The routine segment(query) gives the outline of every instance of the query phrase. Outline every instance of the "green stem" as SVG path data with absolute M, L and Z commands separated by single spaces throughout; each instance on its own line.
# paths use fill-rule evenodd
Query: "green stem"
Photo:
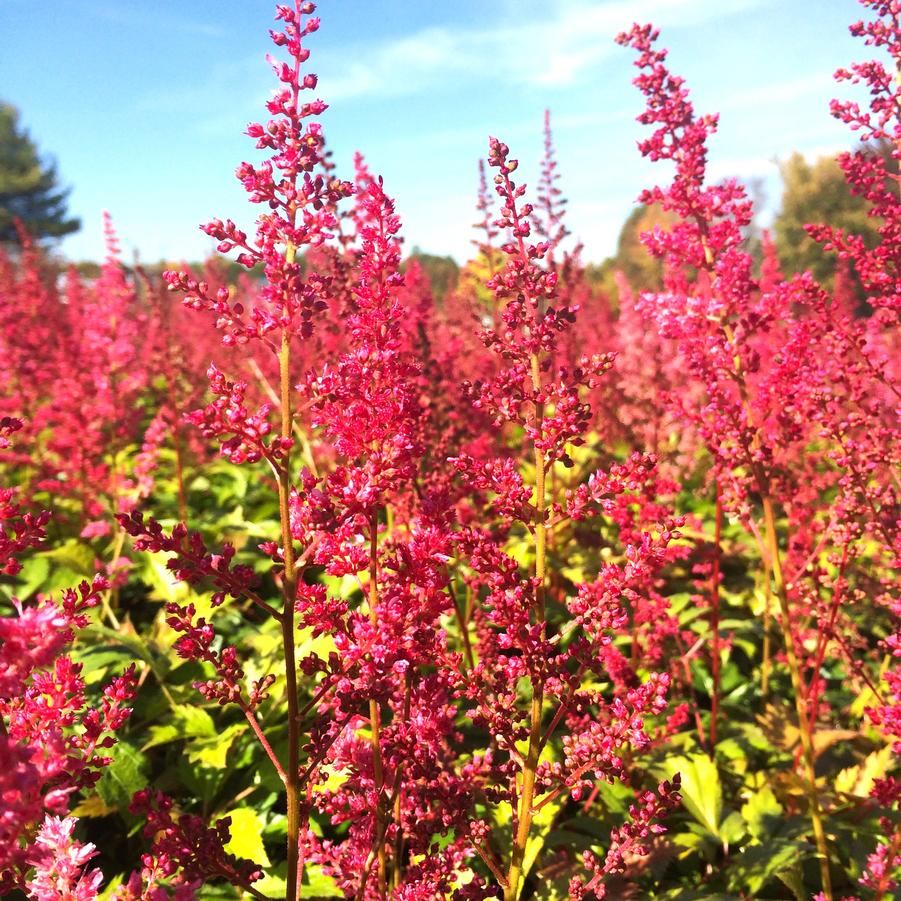
M 765 571 L 764 575 L 765 581 L 765 603 L 763 621 L 763 641 L 761 671 L 761 695 L 763 700 L 767 699 L 769 692 L 769 684 L 771 668 L 771 587 L 772 584 L 768 560 L 765 565 Z
M 384 840 L 385 826 L 382 811 L 382 797 L 384 781 L 384 774 L 380 740 L 381 712 L 377 699 L 371 698 L 369 703 L 374 782 L 376 793 L 375 827 L 376 834 L 382 836 L 378 846 L 378 880 L 380 897 L 385 898 L 387 890 L 387 858 Z M 378 511 L 373 511 L 370 522 L 369 618 L 372 625 L 377 626 L 378 622 L 377 613 L 378 589 L 377 583 L 378 571 Z
M 463 645 L 464 658 L 467 666 L 471 671 L 475 666 L 475 661 L 469 631 L 467 619 L 465 613 L 460 606 L 453 588 L 451 575 L 448 572 L 448 583 L 447 587 L 448 593 L 452 601 L 455 618 L 460 631 Z
M 717 739 L 717 731 L 719 708 L 720 680 L 720 594 L 719 590 L 722 522 L 722 504 L 718 481 L 715 487 L 716 494 L 715 507 L 715 543 L 712 575 L 710 625 L 712 634 L 711 653 L 712 686 L 710 736 L 710 752 L 713 757 Z
M 533 685 L 530 712 L 530 726 L 528 750 L 523 767 L 522 783 L 519 800 L 517 827 L 504 894 L 504 901 L 514 901 L 518 898 L 524 858 L 532 820 L 536 772 L 542 748 L 541 719 L 543 700 L 543 684 Z M 535 568 L 536 585 L 534 603 L 536 622 L 544 624 L 545 616 L 544 588 L 546 575 L 546 538 L 545 509 L 546 463 L 543 451 L 536 446 L 534 452 L 536 475 L 534 524 L 536 557 Z M 533 389 L 537 394 L 541 389 L 540 362 L 537 355 L 531 355 L 531 373 Z M 536 422 L 536 433 L 540 434 L 544 414 L 543 405 L 536 402 L 535 418 Z
M 827 901 L 832 901 L 833 897 L 829 867 L 829 855 L 822 815 L 816 784 L 813 738 L 808 714 L 806 694 L 802 681 L 799 662 L 796 654 L 791 626 L 789 601 L 783 576 L 773 503 L 770 498 L 764 494 L 763 505 L 766 539 L 775 591 L 780 607 L 780 617 L 783 637 L 792 683 L 806 777 L 811 822 L 817 847 L 823 894 Z
M 121 625 L 113 610 L 113 605 L 118 595 L 118 589 L 112 586 L 101 594 L 101 612 L 108 620 L 115 631 L 120 631 Z M 117 562 L 122 553 L 126 534 L 123 528 L 118 527 L 111 556 L 111 571 L 115 574 Z
M 288 763 L 286 772 L 287 844 L 286 901 L 297 901 L 300 892 L 299 875 L 300 800 L 299 794 L 300 726 L 295 644 L 295 610 L 297 574 L 289 509 L 290 485 L 290 451 L 281 462 L 278 472 L 278 488 L 280 523 L 284 558 L 283 603 L 281 622 L 286 681 L 286 693 L 288 709 Z M 289 440 L 292 434 L 293 418 L 290 377 L 290 337 L 287 330 L 283 330 L 279 358 L 280 386 L 281 437 Z M 295 247 L 289 243 L 285 256 L 289 264 L 294 261 Z

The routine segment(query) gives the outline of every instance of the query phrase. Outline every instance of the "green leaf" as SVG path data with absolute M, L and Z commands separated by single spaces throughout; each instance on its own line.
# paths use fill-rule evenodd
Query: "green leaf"
M 94 563 L 95 557 L 93 549 L 88 545 L 73 539 L 71 539 L 47 551 L 43 551 L 41 555 L 58 565 L 74 572 L 85 578 L 91 578 L 95 573 Z
M 888 745 L 867 756 L 862 764 L 845 769 L 838 773 L 835 780 L 835 791 L 843 793 L 852 794 L 859 797 L 868 797 L 876 779 L 884 776 L 893 759 L 892 747 Z
M 45 555 L 36 554 L 23 561 L 22 569 L 19 575 L 20 582 L 16 585 L 13 594 L 22 600 L 26 600 L 46 583 L 50 569 L 50 563 Z
M 240 807 L 228 812 L 227 816 L 231 818 L 230 833 L 230 840 L 224 846 L 226 851 L 240 858 L 248 859 L 258 864 L 262 867 L 268 867 L 270 862 L 263 843 L 262 836 L 264 829 L 264 824 L 256 811 L 248 807 Z
M 686 857 L 695 852 L 702 852 L 710 847 L 709 839 L 692 832 L 683 832 L 674 835 L 672 840 L 677 847 L 684 849 L 679 856 Z
M 741 813 L 747 823 L 749 833 L 753 838 L 761 840 L 773 834 L 781 823 L 783 815 L 783 810 L 769 786 L 765 786 L 748 799 L 741 809 Z
M 337 885 L 332 877 L 324 873 L 320 866 L 313 865 L 305 867 L 303 884 L 304 890 L 302 894 L 309 897 L 345 897 L 344 893 L 338 889 Z
M 116 892 L 125 882 L 125 875 L 121 873 L 108 879 L 103 887 L 97 896 L 97 901 L 107 901 L 113 897 Z
M 114 808 L 109 808 L 98 795 L 92 795 L 83 800 L 70 810 L 70 815 L 79 819 L 94 817 L 104 817 L 116 812 Z
M 723 819 L 718 828 L 718 834 L 723 843 L 726 847 L 737 844 L 745 835 L 747 831 L 745 822 L 741 814 L 736 811 L 732 811 Z
M 83 664 L 83 677 L 87 685 L 94 685 L 98 683 L 107 681 L 110 671 L 115 671 L 117 675 L 127 668 L 134 660 L 133 655 L 126 649 L 119 647 L 86 647 L 82 646 L 75 648 L 71 655 L 74 661 Z
M 218 741 L 220 737 L 212 717 L 204 708 L 187 705 L 172 705 L 170 721 L 150 727 L 150 739 L 143 745 L 142 750 L 179 740 L 190 739 L 206 739 L 212 741 Z
M 729 894 L 714 892 L 700 892 L 686 888 L 678 888 L 653 896 L 660 901 L 744 901 L 738 896 L 733 894 Z
M 142 581 L 151 588 L 150 597 L 166 602 L 175 602 L 184 603 L 190 591 L 189 587 L 178 580 L 166 565 L 169 555 L 161 552 L 153 553 L 144 554 L 145 559 L 142 574 Z
M 176 740 L 183 738 L 183 736 L 178 728 L 172 724 L 165 724 L 161 725 L 155 725 L 150 728 L 150 739 L 142 746 L 141 750 L 145 751 L 153 747 L 169 743 Z
M 248 729 L 247 723 L 237 723 L 228 727 L 222 732 L 210 737 L 195 739 L 188 744 L 187 753 L 188 760 L 193 763 L 198 763 L 217 769 L 223 769 L 226 765 L 228 752 L 236 739 Z
M 194 765 L 189 762 L 186 756 L 180 756 L 175 767 L 176 777 L 185 787 L 188 792 L 206 805 L 211 805 L 222 784 L 229 775 L 228 770 Z
M 209 713 L 201 707 L 186 705 L 176 705 L 173 709 L 173 713 L 176 724 L 182 735 L 196 737 L 211 737 L 217 734 L 214 722 Z
M 357 577 L 349 574 L 339 577 L 333 576 L 326 574 L 320 574 L 319 580 L 327 589 L 329 595 L 344 600 L 348 600 L 360 594 L 360 583 Z
M 552 802 L 546 804 L 533 816 L 532 825 L 523 858 L 522 872 L 524 876 L 528 875 L 543 847 L 557 815 L 564 803 L 568 800 L 567 796 L 564 792 L 559 798 Z
M 635 799 L 634 790 L 628 786 L 620 782 L 607 783 L 606 781 L 602 781 L 597 784 L 599 800 L 603 808 L 611 814 L 624 815 Z M 579 821 L 583 818 L 575 818 Z
M 777 840 L 749 846 L 743 853 L 735 858 L 728 868 L 728 885 L 731 890 L 748 892 L 752 897 L 756 897 L 766 884 L 781 874 L 788 873 L 810 847 L 804 843 Z
M 737 739 L 729 737 L 717 742 L 716 749 L 716 754 L 718 758 L 724 758 L 731 763 L 742 762 L 746 760 L 747 756 L 747 748 L 740 742 Z
M 113 761 L 103 772 L 96 785 L 96 792 L 109 808 L 124 809 L 129 805 L 133 794 L 147 785 L 147 763 L 140 751 L 126 741 L 121 740 L 109 751 Z
M 686 757 L 674 757 L 666 761 L 662 769 L 666 778 L 672 778 L 677 772 L 681 774 L 681 793 L 684 805 L 691 815 L 714 836 L 719 837 L 719 828 L 722 815 L 722 789 L 719 773 L 714 762 L 704 754 L 694 754 Z
M 108 646 L 120 647 L 126 650 L 135 658 L 145 661 L 153 670 L 157 674 L 161 676 L 168 672 L 169 665 L 165 658 L 160 654 L 157 648 L 148 643 L 139 635 L 114 630 L 99 624 L 93 624 L 80 631 L 81 635 L 98 642 L 102 642 Z

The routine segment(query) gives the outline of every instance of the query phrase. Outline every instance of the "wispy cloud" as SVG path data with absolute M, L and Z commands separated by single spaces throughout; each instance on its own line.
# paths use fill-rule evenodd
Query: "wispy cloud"
M 385 97 L 417 93 L 440 85 L 458 85 L 464 81 L 500 80 L 511 85 L 562 88 L 581 82 L 607 57 L 616 51 L 611 38 L 634 21 L 652 20 L 658 25 L 671 28 L 695 26 L 764 5 L 772 0 L 655 0 L 612 0 L 594 4 L 583 0 L 561 0 L 544 4 L 520 3 L 508 18 L 474 30 L 447 26 L 430 27 L 401 38 L 342 50 L 341 60 L 324 52 L 319 59 L 323 82 L 332 100 L 358 98 L 377 93 Z M 349 55 L 357 61 L 348 68 L 345 62 Z M 527 8 L 534 6 L 534 16 Z
M 755 108 L 766 109 L 780 105 L 791 104 L 817 96 L 829 97 L 834 93 L 835 83 L 829 72 L 816 72 L 796 77 L 789 81 L 783 80 L 773 83 L 754 86 L 732 93 L 720 105 L 720 110 L 741 110 Z
M 708 169 L 708 177 L 713 181 L 734 177 L 746 183 L 758 181 L 771 182 L 771 187 L 781 184 L 779 178 L 781 165 L 794 152 L 801 152 L 808 160 L 815 160 L 824 157 L 833 157 L 848 148 L 838 143 L 807 143 L 802 142 L 769 156 L 737 156 L 712 159 Z
M 152 9 L 131 3 L 94 2 L 87 7 L 89 14 L 109 22 L 146 29 L 168 29 L 213 38 L 222 38 L 226 33 L 225 27 L 210 21 L 205 21 L 200 17 L 193 19 L 182 15 L 174 16 L 168 13 L 157 4 Z

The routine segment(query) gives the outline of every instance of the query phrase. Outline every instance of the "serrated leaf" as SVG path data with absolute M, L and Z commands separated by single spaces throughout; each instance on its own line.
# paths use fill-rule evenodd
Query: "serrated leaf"
M 128 651 L 131 655 L 148 663 L 155 672 L 168 672 L 168 664 L 163 657 L 155 653 L 153 648 L 146 643 L 143 638 L 135 634 L 124 631 L 117 631 L 100 624 L 91 624 L 81 631 L 81 635 L 97 640 L 101 640 L 112 646 L 120 646 Z
M 193 763 L 199 763 L 215 769 L 223 769 L 226 765 L 228 752 L 236 739 L 248 729 L 247 723 L 237 723 L 230 726 L 220 733 L 213 736 L 193 740 L 188 746 L 187 751 L 188 760 Z
M 113 897 L 117 891 L 125 882 L 125 875 L 120 873 L 105 881 L 105 883 L 96 897 L 98 901 L 107 901 Z
M 749 833 L 754 839 L 762 840 L 773 833 L 782 820 L 783 810 L 769 786 L 765 786 L 748 799 L 741 809 L 741 813 L 747 824 Z
M 172 724 L 165 724 L 161 725 L 155 725 L 150 728 L 150 738 L 141 748 L 142 751 L 180 739 L 184 737 L 178 728 Z
M 287 884 L 284 876 L 274 872 L 271 869 L 264 874 L 262 879 L 254 883 L 254 888 L 268 898 L 284 898 L 286 895 Z M 307 897 L 309 896 L 305 889 L 302 892 L 302 896 Z M 284 864 L 280 869 L 283 874 L 285 869 Z
M 691 815 L 713 836 L 719 837 L 719 827 L 722 815 L 722 788 L 719 773 L 714 762 L 704 754 L 694 754 L 689 756 L 669 758 L 661 769 L 666 778 L 671 779 L 677 772 L 681 774 L 681 793 L 684 805 Z
M 860 732 L 852 730 L 836 729 L 817 729 L 812 736 L 815 755 L 819 755 L 828 748 L 835 744 L 860 737 Z
M 304 888 L 303 895 L 313 897 L 345 897 L 344 893 L 338 889 L 337 885 L 332 877 L 324 873 L 320 866 L 313 865 L 305 867 L 303 884 Z
M 709 843 L 707 839 L 693 832 L 683 832 L 673 836 L 673 842 L 680 848 L 684 849 L 679 856 L 683 858 L 697 851 L 701 851 L 704 847 L 709 847 Z
M 187 705 L 174 705 L 171 709 L 170 721 L 162 724 L 155 725 L 150 728 L 150 739 L 141 749 L 145 750 L 152 747 L 178 740 L 191 739 L 212 739 L 217 737 L 215 724 L 211 716 L 204 708 Z
M 88 545 L 73 539 L 71 539 L 47 551 L 42 551 L 40 555 L 56 564 L 80 575 L 85 578 L 91 578 L 95 573 L 94 561 L 95 557 L 93 549 Z
M 724 758 L 731 762 L 746 760 L 747 756 L 746 750 L 738 740 L 730 737 L 717 742 L 716 749 L 715 748 L 717 757 Z
M 787 874 L 809 848 L 808 844 L 776 840 L 750 846 L 744 850 L 742 854 L 734 858 L 728 869 L 728 882 L 730 889 L 747 892 L 751 897 L 756 897 L 767 883 L 783 874 Z
M 329 595 L 344 600 L 348 600 L 361 592 L 360 581 L 355 575 L 348 574 L 340 577 L 333 576 L 326 574 L 320 574 L 319 581 L 326 586 Z
M 530 831 L 523 858 L 522 872 L 524 876 L 528 875 L 543 847 L 556 817 L 564 803 L 568 800 L 565 793 L 556 800 L 546 804 L 535 813 L 532 820 L 532 827 Z
M 268 867 L 270 862 L 263 843 L 262 836 L 264 829 L 263 822 L 255 810 L 248 807 L 240 807 L 228 812 L 227 816 L 231 818 L 230 833 L 230 841 L 224 845 L 226 851 L 238 857 L 250 860 L 264 867 Z
M 717 892 L 700 892 L 685 888 L 671 890 L 655 896 L 658 901 L 745 901 L 737 895 Z
M 127 649 L 103 647 L 82 647 L 75 648 L 71 655 L 74 661 L 83 664 L 84 681 L 89 686 L 106 680 L 110 669 L 120 673 L 133 662 L 133 656 Z
M 79 802 L 70 812 L 71 816 L 78 818 L 103 817 L 115 812 L 116 808 L 108 806 L 99 795 L 93 795 Z
M 21 600 L 27 600 L 46 583 L 50 569 L 50 564 L 46 556 L 36 554 L 23 561 L 18 583 L 13 593 Z
M 189 737 L 210 737 L 216 735 L 215 723 L 209 713 L 201 707 L 186 705 L 176 705 L 173 709 L 173 718 L 182 735 Z
M 145 564 L 142 574 L 142 579 L 151 589 L 151 597 L 168 603 L 175 602 L 183 603 L 190 592 L 190 587 L 179 581 L 166 565 L 169 555 L 164 553 L 145 553 Z
M 778 873 L 777 876 L 782 883 L 794 893 L 796 901 L 806 901 L 808 896 L 804 882 L 802 867 L 798 863 L 795 866 L 785 871 Z
M 876 779 L 884 776 L 893 759 L 892 746 L 886 746 L 867 756 L 862 764 L 844 769 L 836 777 L 834 785 L 836 791 L 841 793 L 850 794 L 860 797 L 868 797 Z
M 613 814 L 625 814 L 635 798 L 634 792 L 631 788 L 620 782 L 609 783 L 601 780 L 597 785 L 599 799 L 604 809 Z
M 120 740 L 108 753 L 113 759 L 111 764 L 104 769 L 96 785 L 97 794 L 107 806 L 113 809 L 125 809 L 130 802 L 133 794 L 147 785 L 147 763 L 140 751 L 126 741 Z
M 726 847 L 737 844 L 746 834 L 746 825 L 744 819 L 738 811 L 732 811 L 723 819 L 718 828 L 718 836 Z
M 877 706 L 879 702 L 879 698 L 869 686 L 865 685 L 861 689 L 852 702 L 849 709 L 851 714 L 856 718 L 860 718 L 864 716 L 866 709 Z

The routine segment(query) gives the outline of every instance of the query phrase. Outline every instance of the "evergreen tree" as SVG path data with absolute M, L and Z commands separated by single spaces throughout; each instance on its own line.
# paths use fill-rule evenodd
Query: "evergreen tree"
M 55 162 L 41 159 L 37 147 L 28 134 L 20 127 L 18 111 L 11 105 L 0 102 L 0 242 L 19 242 L 15 222 L 20 220 L 28 232 L 37 238 L 55 238 L 77 231 L 80 227 L 80 220 L 68 216 L 66 204 L 69 190 L 59 186 Z

